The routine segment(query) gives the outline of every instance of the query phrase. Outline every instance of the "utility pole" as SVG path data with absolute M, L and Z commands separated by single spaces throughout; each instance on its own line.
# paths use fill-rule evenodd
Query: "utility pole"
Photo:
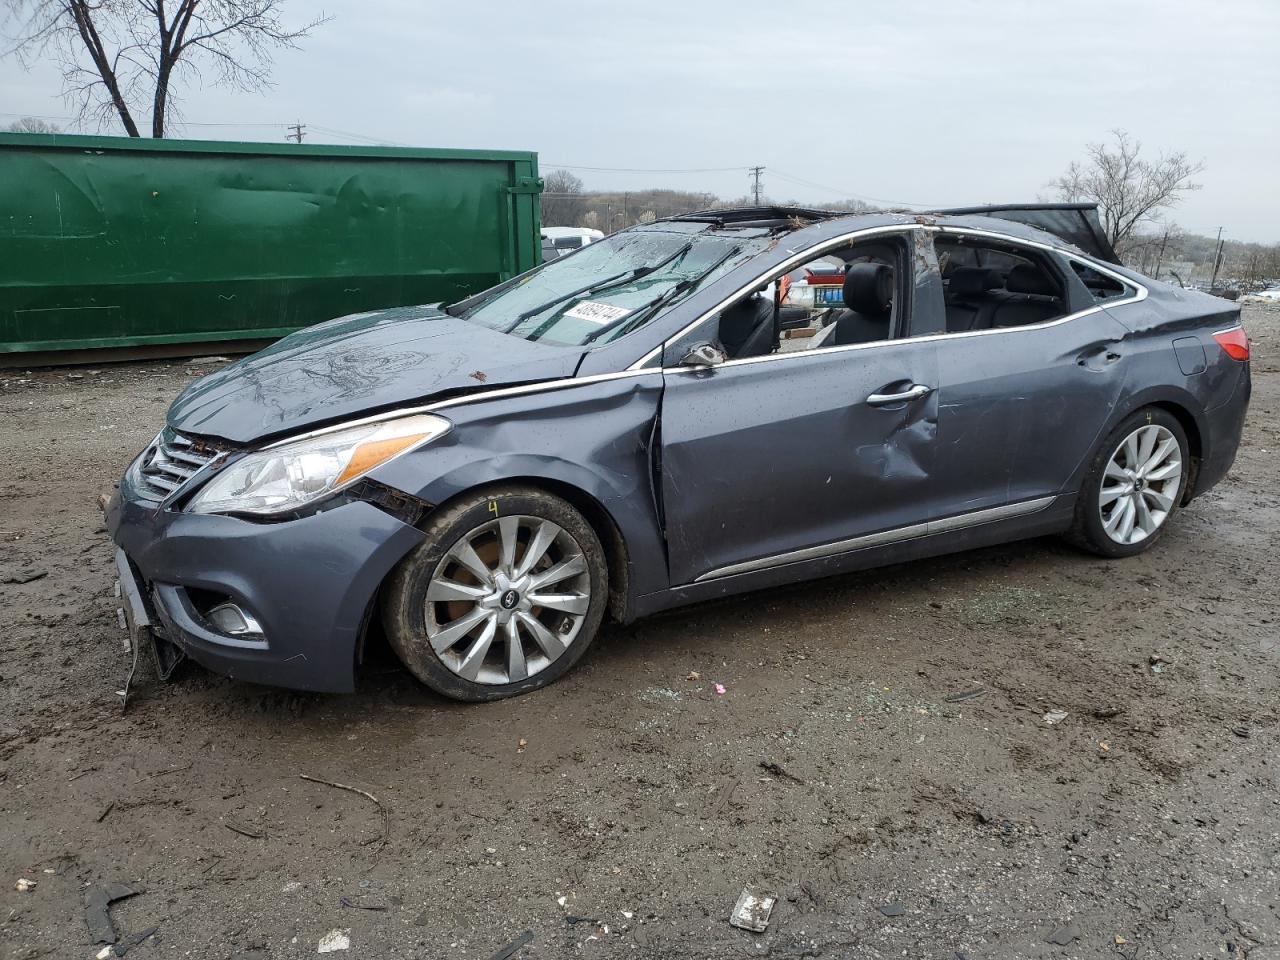
M 1215 249 L 1213 270 L 1210 285 L 1210 290 L 1216 287 L 1216 282 L 1222 261 L 1223 247 L 1222 232 L 1224 228 L 1220 226 L 1218 232 L 1216 245 Z
M 292 140 L 297 143 L 302 144 L 305 133 L 305 125 L 298 122 L 288 128 L 291 132 L 286 135 L 286 140 Z
M 753 179 L 753 187 L 754 201 L 756 205 L 760 205 L 761 195 L 761 182 L 760 178 L 765 166 L 754 166 L 749 168 L 749 172 Z

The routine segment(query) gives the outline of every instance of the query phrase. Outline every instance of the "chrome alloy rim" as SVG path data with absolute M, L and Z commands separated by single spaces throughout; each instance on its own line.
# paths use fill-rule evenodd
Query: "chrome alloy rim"
M 1177 440 L 1167 428 L 1157 425 L 1148 425 L 1137 429 L 1124 438 L 1108 462 L 1102 481 L 1099 502 L 1099 510 L 1104 531 L 1114 542 L 1127 545 L 1135 544 L 1154 534 L 1170 513 L 1177 499 L 1182 479 L 1181 452 Z
M 443 664 L 460 677 L 478 683 L 496 685 L 522 681 L 546 669 L 568 649 L 581 629 L 590 605 L 590 576 L 581 545 L 563 528 L 544 518 L 514 515 L 487 522 L 459 538 L 438 564 L 427 589 L 425 617 L 428 641 Z

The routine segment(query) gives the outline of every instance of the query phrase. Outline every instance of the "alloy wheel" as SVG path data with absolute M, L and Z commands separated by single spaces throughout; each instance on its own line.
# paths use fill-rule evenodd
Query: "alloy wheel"
M 1183 476 L 1182 453 L 1178 441 L 1170 430 L 1158 424 L 1150 424 L 1138 428 L 1125 437 L 1109 459 L 1101 483 L 1099 510 L 1104 532 L 1116 543 L 1128 545 L 1135 544 L 1153 535 L 1165 521 L 1177 501 Z
M 447 668 L 464 679 L 483 684 L 507 684 L 524 680 L 547 668 L 568 649 L 583 626 L 591 601 L 591 579 L 582 547 L 562 526 L 541 517 L 514 515 L 483 523 L 458 539 L 438 564 L 427 588 L 425 618 L 429 644 Z

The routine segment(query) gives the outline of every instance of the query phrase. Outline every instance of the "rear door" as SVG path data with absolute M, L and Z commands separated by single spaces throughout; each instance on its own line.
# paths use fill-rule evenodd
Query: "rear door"
M 1063 260 L 1046 251 L 1008 242 L 970 238 L 970 248 L 1004 252 L 1009 258 L 988 257 L 1003 282 L 980 297 L 962 299 L 969 314 L 947 302 L 953 330 L 937 338 L 939 382 L 938 446 L 935 475 L 946 501 L 943 517 L 1008 505 L 1039 506 L 1032 502 L 1066 493 L 1069 480 L 1095 446 L 1119 396 L 1126 375 L 1124 327 L 1098 307 Z M 1049 273 L 1061 286 L 1056 304 L 1052 295 L 1020 292 L 1035 286 L 1018 258 Z M 939 258 L 944 276 L 957 274 L 945 251 Z M 947 242 L 945 234 L 937 238 L 941 251 Z
M 678 584 L 791 561 L 787 554 L 812 547 L 839 554 L 843 541 L 885 531 L 902 530 L 927 523 L 933 493 L 938 371 L 933 341 L 889 341 L 776 354 L 699 369 L 679 368 L 675 358 L 667 358 L 661 422 L 661 473 L 672 584 Z M 903 272 L 915 261 L 904 243 Z M 910 319 L 905 313 L 894 320 L 899 332 Z

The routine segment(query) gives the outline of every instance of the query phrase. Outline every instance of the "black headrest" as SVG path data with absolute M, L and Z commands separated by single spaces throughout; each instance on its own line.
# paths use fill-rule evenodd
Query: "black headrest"
M 960 266 L 954 269 L 948 277 L 949 284 L 948 289 L 953 294 L 979 295 L 989 290 L 1003 286 L 999 273 L 994 269 L 979 267 Z
M 1044 271 L 1030 264 L 1023 263 L 1017 265 L 1010 271 L 1006 280 L 1006 288 L 1011 292 L 1016 293 L 1049 296 L 1058 296 L 1058 289 Z
M 843 297 L 846 308 L 862 314 L 877 315 L 889 313 L 893 297 L 893 269 L 887 264 L 871 262 L 861 262 L 850 265 L 846 273 L 843 286 Z

